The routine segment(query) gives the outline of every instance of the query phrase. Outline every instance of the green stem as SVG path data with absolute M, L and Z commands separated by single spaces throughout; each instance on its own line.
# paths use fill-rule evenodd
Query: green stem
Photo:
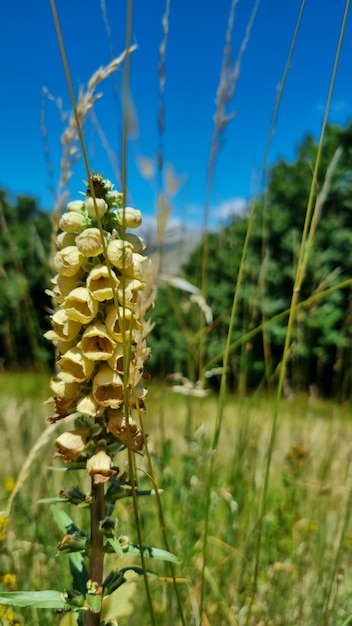
M 93 500 L 90 508 L 91 516 L 90 547 L 89 570 L 89 576 L 90 580 L 97 583 L 101 586 L 103 579 L 103 563 L 104 559 L 103 542 L 103 534 L 99 527 L 99 522 L 103 519 L 105 510 L 104 484 L 95 484 L 92 476 L 92 490 Z M 87 626 L 99 626 L 101 618 L 101 614 L 88 610 L 87 619 Z

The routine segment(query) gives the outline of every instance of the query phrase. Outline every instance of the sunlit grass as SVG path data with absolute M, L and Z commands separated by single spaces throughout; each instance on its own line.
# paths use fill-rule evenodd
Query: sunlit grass
M 292 624 L 301 623 L 315 625 L 330 610 L 335 624 L 345 616 L 349 579 L 347 567 L 352 547 L 352 528 L 343 525 L 350 489 L 348 478 L 351 459 L 350 437 L 352 428 L 348 408 L 301 395 L 282 402 L 280 411 L 276 443 L 272 455 L 271 475 L 262 538 L 262 560 L 253 623 Z M 263 483 L 263 470 L 270 432 L 274 400 L 269 396 L 240 398 L 231 397 L 224 411 L 223 426 L 212 479 L 211 506 L 208 534 L 209 550 L 206 578 L 208 587 L 207 616 L 211 624 L 244 624 L 244 607 L 251 592 L 258 516 L 258 502 Z M 154 469 L 160 490 L 169 543 L 181 562 L 176 572 L 187 624 L 197 623 L 207 481 L 208 454 L 217 402 L 216 395 L 205 398 L 186 398 L 173 393 L 165 384 L 154 382 L 150 387 L 150 403 L 153 407 L 148 424 L 148 431 L 158 433 L 150 446 Z M 56 555 L 52 521 L 45 506 L 36 503 L 40 497 L 55 495 L 62 482 L 47 466 L 53 464 L 53 447 L 49 441 L 33 464 L 12 506 L 8 536 L 12 570 L 23 587 L 41 589 L 57 587 L 59 581 L 64 585 L 62 558 Z M 38 396 L 27 400 L 18 396 L 0 379 L 0 401 L 4 439 L 0 480 L 3 487 L 2 508 L 6 506 L 8 477 L 16 478 L 45 420 L 46 411 L 42 403 L 42 388 L 38 382 Z M 152 595 L 158 623 L 177 622 L 177 607 L 170 582 L 153 581 Z M 141 521 L 146 543 L 160 542 L 161 535 L 153 499 L 147 499 L 143 504 Z M 145 624 L 144 594 L 137 593 L 133 618 L 135 624 Z M 132 512 L 130 502 L 126 501 L 116 507 L 122 530 Z M 142 473 L 146 466 L 146 460 L 142 456 L 137 464 L 141 485 L 149 483 Z M 19 425 L 21 421 L 34 424 L 24 437 Z M 342 531 L 344 535 L 338 563 L 335 558 Z M 58 623 L 45 612 L 45 623 Z M 38 624 L 44 624 L 44 614 L 40 611 Z M 334 581 L 326 607 L 330 581 Z M 168 576 L 167 572 L 158 569 L 160 576 Z M 346 567 L 346 580 L 342 570 Z

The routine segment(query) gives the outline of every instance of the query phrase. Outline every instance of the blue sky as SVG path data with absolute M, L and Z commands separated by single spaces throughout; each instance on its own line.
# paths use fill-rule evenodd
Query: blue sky
M 56 186 L 59 177 L 61 120 L 56 104 L 46 98 L 45 110 L 49 149 L 54 175 L 50 178 L 44 153 L 40 120 L 43 109 L 43 86 L 56 98 L 61 98 L 64 110 L 70 111 L 70 102 L 53 22 L 49 0 L 0 2 L 2 33 L 0 48 L 2 73 L 0 107 L 1 118 L 0 185 L 13 193 L 34 195 L 42 208 L 50 210 L 52 206 L 51 185 Z M 173 201 L 173 218 L 201 223 L 206 195 L 207 170 L 216 96 L 231 0 L 171 0 L 168 46 L 166 52 L 166 62 L 164 158 L 185 181 Z M 245 52 L 233 100 L 227 110 L 237 114 L 226 129 L 222 149 L 216 161 L 210 208 L 211 222 L 215 224 L 253 192 L 262 161 L 278 89 L 283 73 L 300 8 L 300 0 L 261 0 L 249 42 Z M 306 131 L 319 135 L 345 4 L 344 0 L 307 0 L 270 151 L 269 163 L 274 163 L 279 157 L 294 158 L 295 150 Z M 165 0 L 134 0 L 132 40 L 139 48 L 132 54 L 130 88 L 139 131 L 130 139 L 128 149 L 128 174 L 129 202 L 149 216 L 155 215 L 155 200 L 159 182 L 145 180 L 137 167 L 138 160 L 144 156 L 154 161 L 158 146 L 158 51 L 163 35 L 161 20 L 165 10 Z M 109 64 L 112 52 L 117 57 L 125 47 L 126 0 L 57 0 L 57 7 L 74 87 L 77 92 L 100 66 Z M 95 109 L 98 121 L 119 161 L 121 157 L 121 96 L 123 73 L 123 69 L 109 79 L 98 89 L 104 94 Z M 352 14 L 348 19 L 329 121 L 346 125 L 352 117 Z M 88 123 L 85 136 L 91 168 L 113 179 L 113 171 L 94 124 Z M 238 0 L 233 33 L 233 59 L 237 57 L 253 5 L 251 0 Z M 75 166 L 70 188 L 72 200 L 83 189 L 82 180 L 87 176 L 80 160 Z M 102 3 L 106 8 L 111 37 L 109 42 L 102 14 Z

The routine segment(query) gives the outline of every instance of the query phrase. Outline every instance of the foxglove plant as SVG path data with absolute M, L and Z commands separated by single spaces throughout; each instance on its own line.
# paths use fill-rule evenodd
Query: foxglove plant
M 115 620 L 104 622 L 104 599 L 124 583 L 127 570 L 146 576 L 144 555 L 175 562 L 175 557 L 167 551 L 134 544 L 124 535 L 117 535 L 117 518 L 113 514 L 117 499 L 130 496 L 151 495 L 153 490 L 139 492 L 132 467 L 129 475 L 121 474 L 115 463 L 115 454 L 127 448 L 130 465 L 134 453 L 141 453 L 145 444 L 145 436 L 134 417 L 145 410 L 146 391 L 142 382 L 149 377 L 143 368 L 151 353 L 146 341 L 152 325 L 144 317 L 153 304 L 153 288 L 146 278 L 149 271 L 149 261 L 143 254 L 143 240 L 128 230 L 139 227 L 143 219 L 139 210 L 123 206 L 123 195 L 113 189 L 111 182 L 94 173 L 90 178 L 85 200 L 71 201 L 59 222 L 60 232 L 57 237 L 57 250 L 53 262 L 56 273 L 51 294 L 57 307 L 51 318 L 52 328 L 45 337 L 53 342 L 57 351 L 57 372 L 51 381 L 52 398 L 47 402 L 53 408 L 49 423 L 75 420 L 74 429 L 63 431 L 55 440 L 56 454 L 70 470 L 83 470 L 90 476 L 91 486 L 87 494 L 79 485 L 44 501 L 54 504 L 65 503 L 90 509 L 90 531 L 79 528 L 61 507 L 52 506 L 55 519 L 65 535 L 57 546 L 59 552 L 69 553 L 74 585 L 70 590 L 7 594 L 0 594 L 0 604 L 32 605 L 76 612 L 76 623 L 81 625 L 117 624 Z M 142 560 L 142 567 L 132 566 L 106 573 L 104 569 L 104 555 L 115 551 L 121 558 L 126 553 L 138 554 Z

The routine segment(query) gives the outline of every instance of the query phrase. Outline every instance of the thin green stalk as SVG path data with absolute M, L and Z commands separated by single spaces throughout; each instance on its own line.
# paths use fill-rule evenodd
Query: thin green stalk
M 250 331 L 243 335 L 229 346 L 229 353 L 234 351 L 243 344 L 249 341 L 259 333 L 268 328 L 273 324 L 289 316 L 290 312 L 290 308 L 288 308 L 260 324 Z M 352 286 L 352 279 L 347 279 L 334 286 L 319 292 L 296 304 L 296 312 L 304 308 L 307 308 L 336 291 Z M 224 351 L 208 362 L 208 368 L 213 367 L 224 358 Z
M 323 144 L 330 105 L 346 22 L 349 8 L 350 0 L 347 0 L 333 69 L 321 132 L 313 174 L 301 242 L 300 250 L 292 296 L 282 361 L 280 368 L 279 378 L 270 437 L 265 466 L 264 480 L 258 524 L 257 546 L 256 551 L 253 581 L 253 590 L 246 621 L 246 626 L 250 623 L 253 606 L 256 594 L 259 571 L 262 542 L 263 523 L 266 511 L 266 502 L 269 483 L 269 477 L 272 457 L 276 435 L 279 410 L 291 340 L 292 332 L 297 310 L 298 298 L 305 274 L 310 249 L 317 221 L 313 212 L 313 204 Z M 320 211 L 320 204 L 318 200 L 315 204 L 314 214 Z
M 216 420 L 214 431 L 210 460 L 209 479 L 206 495 L 206 509 L 205 526 L 203 548 L 203 562 L 201 576 L 201 615 L 202 615 L 205 592 L 205 569 L 207 565 L 207 551 L 209 520 L 211 495 L 212 477 L 214 473 L 214 464 L 215 454 L 220 435 L 223 415 L 225 404 L 227 384 L 226 382 L 228 365 L 230 353 L 231 339 L 238 306 L 240 291 L 244 276 L 245 264 L 254 222 L 257 196 L 258 197 L 264 173 L 278 113 L 287 76 L 301 21 L 306 0 L 302 0 L 301 6 L 289 53 L 280 87 L 272 120 L 262 164 L 258 180 L 256 192 L 252 204 L 239 269 L 234 295 L 229 326 L 227 337 L 225 350 L 223 356 L 223 369 L 221 378 Z

